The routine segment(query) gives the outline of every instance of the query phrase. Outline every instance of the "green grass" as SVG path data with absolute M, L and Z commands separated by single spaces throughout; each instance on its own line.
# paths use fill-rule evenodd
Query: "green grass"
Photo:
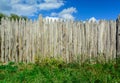
M 22 63 L 16 64 L 12 62 L 11 62 L 6 65 L 0 65 L 0 83 L 120 83 L 120 65 L 118 62 L 117 64 L 112 62 L 106 63 L 100 63 L 92 64 L 84 63 L 81 65 L 80 65 L 77 63 L 70 63 L 66 64 L 63 62 L 57 61 L 53 59 L 54 60 L 49 61 L 49 60 L 42 62 L 40 62 L 36 64 L 24 64 Z

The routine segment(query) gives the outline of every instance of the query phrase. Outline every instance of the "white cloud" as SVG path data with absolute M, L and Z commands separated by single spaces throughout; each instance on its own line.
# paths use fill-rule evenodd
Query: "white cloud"
M 19 0 L 11 0 L 11 4 L 15 4 L 21 1 Z
M 88 21 L 89 22 L 97 22 L 96 18 L 95 17 L 91 17 Z
M 48 10 L 60 8 L 63 4 L 64 6 L 63 0 L 0 0 L 0 12 L 10 15 L 8 14 L 12 13 L 16 13 L 14 14 L 29 16 L 34 15 L 34 13 L 38 12 L 36 11 L 44 10 Z
M 44 0 L 44 3 L 39 4 L 39 8 L 42 10 L 46 10 L 55 9 L 59 8 L 64 5 L 64 4 L 62 0 Z
M 54 21 L 56 20 L 57 21 L 60 19 L 57 17 L 52 17 L 46 16 L 45 19 L 49 21 L 51 20 Z
M 58 13 L 53 13 L 55 12 L 51 13 L 51 16 L 57 16 L 61 18 L 66 19 L 74 20 L 76 18 L 73 16 L 74 15 L 72 14 L 77 12 L 76 8 L 72 7 L 65 9 Z
M 41 10 L 45 10 L 56 9 L 60 8 L 60 7 L 65 4 L 61 3 L 53 3 L 49 2 L 51 3 L 46 2 L 48 3 L 43 3 L 39 5 L 39 7 Z
M 59 16 L 62 17 L 60 18 L 67 19 L 74 20 L 74 16 L 70 14 L 63 14 Z
M 63 2 L 63 0 L 43 0 L 48 3 L 50 2 L 54 3 Z
M 17 4 L 13 6 L 12 9 L 13 12 L 19 15 L 32 16 L 36 11 L 37 13 L 37 9 L 32 5 L 25 5 L 21 4 Z M 18 9 L 19 7 L 19 11 Z
M 59 13 L 61 14 L 69 14 L 76 13 L 77 12 L 76 8 L 72 7 L 65 9 L 64 10 Z
M 4 13 L 8 15 L 12 13 L 18 14 L 19 15 L 30 16 L 34 16 L 38 11 L 45 10 L 57 9 L 64 5 L 64 4 L 63 0 L 0 0 L 0 12 Z M 74 20 L 76 18 L 73 16 L 74 15 L 72 14 L 77 12 L 76 8 L 72 7 L 64 9 L 60 12 L 58 13 L 51 13 L 51 16 L 53 17 L 45 17 L 47 18 L 56 19 L 61 18 L 66 19 L 70 19 Z
M 58 14 L 53 12 L 52 14 L 51 12 L 51 16 L 57 16 Z

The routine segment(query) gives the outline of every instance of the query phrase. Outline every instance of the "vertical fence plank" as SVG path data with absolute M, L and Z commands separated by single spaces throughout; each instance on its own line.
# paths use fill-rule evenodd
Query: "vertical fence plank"
M 98 23 L 95 22 L 93 26 L 93 33 L 94 37 L 93 38 L 93 45 L 92 43 L 93 47 L 93 55 L 94 57 L 92 58 L 96 58 L 98 52 L 97 51 L 97 31 Z
M 77 62 L 81 62 L 81 58 L 80 58 L 82 53 L 80 52 L 82 52 L 81 49 L 82 42 L 81 35 L 82 37 L 81 32 L 81 27 L 82 29 L 81 24 L 83 23 L 79 22 L 78 24 L 77 31 L 77 52 L 78 50 L 77 55 Z
M 18 55 L 19 57 L 19 51 L 18 53 L 19 49 L 19 45 L 18 40 L 19 42 L 18 37 L 19 37 L 18 30 L 18 21 L 16 19 L 14 23 L 15 23 L 15 28 L 14 26 L 15 30 L 15 34 L 16 38 L 15 36 L 15 43 L 16 41 L 15 45 L 16 43 L 15 48 L 16 49 L 15 51 L 16 55 L 15 53 L 15 61 L 18 62 L 18 57 L 19 59 Z
M 69 33 L 69 62 L 73 61 L 72 60 L 72 56 L 73 50 L 72 47 L 73 49 L 72 42 L 72 36 L 73 32 L 72 29 L 73 23 L 74 22 L 70 21 L 70 25 L 69 30 L 70 28 Z
M 112 59 L 115 59 L 116 57 L 116 22 L 114 21 L 110 21 L 110 25 L 109 23 L 110 26 L 110 30 L 111 28 L 110 33 L 110 47 L 111 45 L 110 49 L 111 48 L 110 52 L 111 52 Z
M 4 47 L 5 49 L 4 45 L 5 41 L 4 43 L 5 39 L 3 38 L 5 38 L 4 36 L 5 32 L 4 31 L 5 27 L 4 29 L 5 25 L 4 23 L 6 22 L 4 22 L 5 20 L 6 19 L 2 18 L 1 23 L 1 61 L 4 62 L 4 57 L 5 51 Z
M 66 29 L 66 48 L 65 49 L 66 53 L 65 57 L 66 55 L 66 61 L 68 64 L 69 60 L 69 35 L 70 25 L 69 27 L 70 22 L 68 20 L 66 23 L 66 27 L 65 25 Z
M 20 41 L 18 41 L 19 47 L 19 62 L 22 62 L 22 39 L 21 34 L 22 36 L 21 31 L 21 27 L 22 29 L 20 22 L 21 24 L 21 18 L 18 22 L 18 28 L 19 34 L 18 32 L 19 36 L 18 40 Z
M 117 20 L 117 24 L 116 33 L 117 43 L 116 47 L 117 45 L 116 49 L 117 47 L 116 51 L 117 49 L 117 56 L 115 57 L 120 58 L 120 14 Z

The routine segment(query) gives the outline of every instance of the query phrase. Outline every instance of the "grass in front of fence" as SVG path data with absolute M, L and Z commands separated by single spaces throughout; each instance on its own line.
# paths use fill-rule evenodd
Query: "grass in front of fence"
M 36 62 L 36 64 L 24 64 L 22 63 L 16 64 L 12 62 L 11 62 L 5 65 L 0 64 L 0 83 L 120 83 L 120 64 L 113 63 L 113 61 L 112 61 L 108 63 L 102 63 L 90 64 L 86 62 L 81 65 L 77 63 L 69 63 L 67 64 L 60 60 L 52 59 L 47 59 L 49 58 L 45 59 L 40 62 Z

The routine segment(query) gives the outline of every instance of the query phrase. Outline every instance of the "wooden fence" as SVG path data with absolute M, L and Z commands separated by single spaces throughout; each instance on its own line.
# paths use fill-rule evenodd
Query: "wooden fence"
M 22 20 L 17 21 L 6 19 L 2 19 L 2 21 L 0 27 L 0 61 L 5 62 L 11 61 L 20 62 L 25 62 L 29 63 L 30 62 L 34 62 L 36 56 L 39 56 L 39 58 L 50 57 L 61 58 L 67 62 L 76 61 L 82 62 L 87 59 L 91 60 L 99 56 L 103 56 L 104 60 L 106 61 L 110 59 L 116 58 L 116 21 L 108 21 L 102 20 L 98 22 L 79 22 L 67 21 L 63 21 L 59 20 L 59 21 L 46 20 L 39 16 L 39 20 L 32 22 L 34 21 L 26 21 L 22 19 Z

